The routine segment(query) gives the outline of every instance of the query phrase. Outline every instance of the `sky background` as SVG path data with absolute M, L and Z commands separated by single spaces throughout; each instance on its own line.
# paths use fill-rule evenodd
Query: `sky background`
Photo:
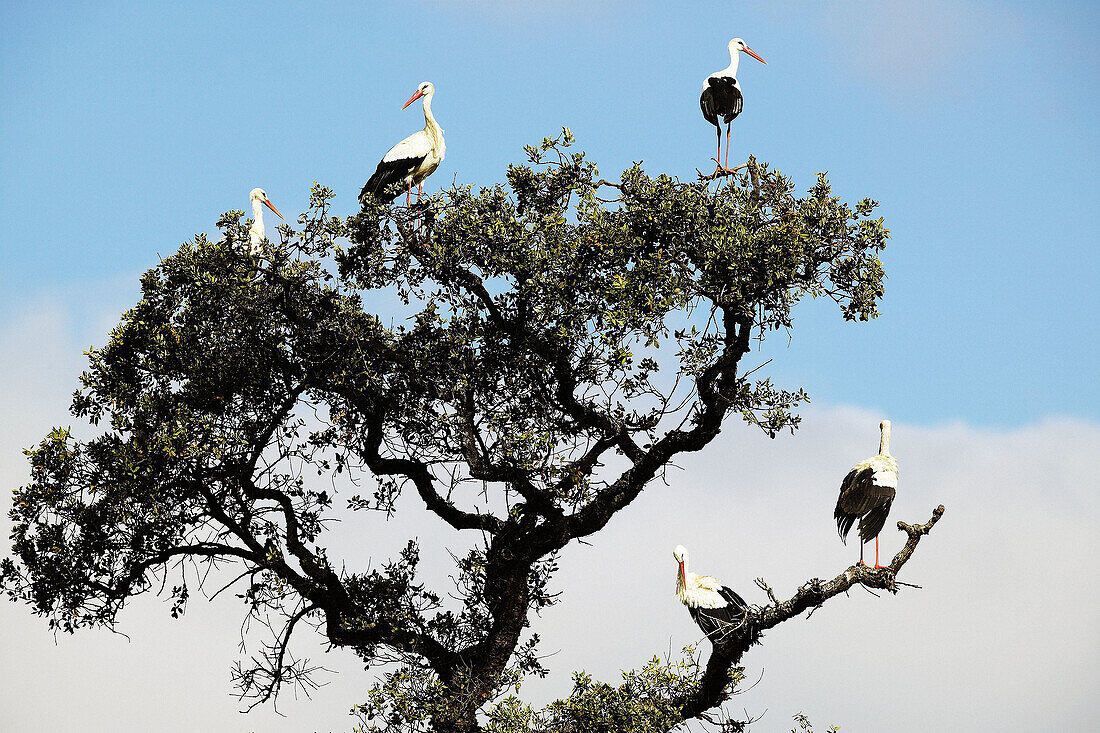
M 757 604 L 751 579 L 763 574 L 783 596 L 812 576 L 833 577 L 855 557 L 836 540 L 830 514 L 839 481 L 851 464 L 875 452 L 878 420 L 890 417 L 903 477 L 892 519 L 922 522 L 939 502 L 948 512 L 902 575 L 924 588 L 879 600 L 857 590 L 812 617 L 779 626 L 745 658 L 749 677 L 764 676 L 733 708 L 768 714 L 753 730 L 783 730 L 795 711 L 851 731 L 1082 729 L 1100 680 L 1096 577 L 1100 426 L 1097 198 L 1100 60 L 1095 41 L 1100 11 L 1095 3 L 930 1 L 919 3 L 511 3 L 236 4 L 0 3 L 0 480 L 13 489 L 27 480 L 23 450 L 61 423 L 85 357 L 138 296 L 138 276 L 229 209 L 248 209 L 248 190 L 259 185 L 289 219 L 305 207 L 313 180 L 335 188 L 337 213 L 353 213 L 356 194 L 386 149 L 423 125 L 418 106 L 398 109 L 425 78 L 437 86 L 433 109 L 447 136 L 447 158 L 426 187 L 499 182 L 523 146 L 568 125 L 608 179 L 639 159 L 647 171 L 689 178 L 710 165 L 715 137 L 697 109 L 701 81 L 727 64 L 726 42 L 740 35 L 768 62 L 740 61 L 745 110 L 734 124 L 731 165 L 752 154 L 789 174 L 803 192 L 823 170 L 844 199 L 876 198 L 893 237 L 883 258 L 889 278 L 881 318 L 869 324 L 844 324 L 831 302 L 800 305 L 790 343 L 781 337 L 754 355 L 782 387 L 806 386 L 814 402 L 798 435 L 767 442 L 735 424 L 666 486 L 655 485 L 589 547 L 573 546 L 562 559 L 563 603 L 547 612 L 542 629 L 554 674 L 524 690 L 541 701 L 568 691 L 568 671 L 583 667 L 613 682 L 618 671 L 698 638 L 673 596 L 672 545 L 687 544 L 697 571 L 716 575 Z M 343 731 L 369 680 L 349 654 L 328 653 L 323 664 L 340 672 L 314 698 L 240 716 L 227 684 L 240 613 L 231 602 L 195 603 L 181 622 L 150 598 L 123 615 L 125 638 L 92 632 L 55 640 L 22 608 L 0 604 L 0 714 L 18 730 Z M 337 537 L 354 561 L 388 557 L 412 533 L 439 534 L 411 502 L 399 521 L 349 529 L 358 540 Z M 425 573 L 446 579 L 446 555 L 426 553 Z M 883 547 L 897 550 L 903 539 L 888 530 Z

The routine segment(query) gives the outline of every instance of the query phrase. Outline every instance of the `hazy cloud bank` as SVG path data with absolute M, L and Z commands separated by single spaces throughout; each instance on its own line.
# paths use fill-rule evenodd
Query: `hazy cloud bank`
M 811 577 L 832 577 L 856 559 L 858 548 L 839 544 L 831 514 L 840 479 L 852 463 L 875 453 L 879 418 L 894 419 L 893 449 L 901 464 L 901 488 L 881 544 L 887 558 L 903 543 L 893 521 L 925 522 L 935 504 L 944 503 L 948 512 L 903 572 L 902 580 L 924 586 L 880 599 L 860 590 L 832 601 L 810 619 L 794 621 L 769 632 L 765 644 L 746 655 L 747 676 L 762 682 L 735 702 L 753 715 L 770 710 L 756 730 L 784 730 L 790 714 L 802 709 L 818 724 L 836 722 L 849 731 L 939 731 L 1073 729 L 1090 713 L 1100 678 L 1094 659 L 1100 648 L 1096 623 L 1098 542 L 1094 528 L 1100 484 L 1091 463 L 1100 452 L 1100 424 L 1056 417 L 1006 432 L 958 424 L 915 426 L 898 417 L 840 405 L 807 409 L 801 431 L 771 441 L 735 423 L 704 453 L 682 459 L 683 470 L 669 471 L 668 486 L 654 484 L 589 546 L 573 545 L 564 554 L 556 584 L 564 599 L 537 624 L 553 676 L 527 684 L 524 693 L 541 700 L 569 691 L 569 671 L 581 668 L 614 682 L 621 668 L 640 666 L 649 656 L 698 640 L 699 634 L 673 595 L 675 568 L 670 552 L 677 542 L 689 546 L 695 571 L 716 575 L 757 604 L 765 600 L 751 580 L 763 575 L 783 597 Z M 0 703 L 10 730 L 300 731 L 349 729 L 348 707 L 361 700 L 369 681 L 350 654 L 335 652 L 317 659 L 340 673 L 309 702 L 282 701 L 283 719 L 266 710 L 240 717 L 229 694 L 228 667 L 236 652 L 241 608 L 230 597 L 209 605 L 196 599 L 184 620 L 170 621 L 166 606 L 145 598 L 124 614 L 122 628 L 132 639 L 91 632 L 52 641 L 43 621 L 10 604 L 0 602 L 0 656 L 5 660 Z M 0 332 L 0 440 L 0 479 L 10 490 L 27 480 L 21 449 L 38 441 L 50 424 L 68 424 L 65 409 L 83 363 L 85 329 L 72 327 L 60 309 L 39 308 Z M 442 548 L 432 548 L 440 532 L 410 500 L 410 511 L 392 523 L 357 515 L 341 526 L 338 540 L 354 569 L 387 557 L 411 534 L 425 541 L 424 577 L 445 592 L 448 568 Z M 89 323 L 116 318 L 114 307 Z

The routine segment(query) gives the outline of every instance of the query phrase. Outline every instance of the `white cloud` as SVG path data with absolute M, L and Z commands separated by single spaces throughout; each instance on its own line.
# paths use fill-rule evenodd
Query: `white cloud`
M 1011 431 L 977 429 L 963 424 L 917 427 L 895 419 L 893 446 L 903 473 L 891 520 L 923 522 L 940 502 L 948 511 L 900 577 L 924 588 L 878 599 L 858 589 L 805 619 L 778 626 L 744 658 L 749 678 L 764 674 L 760 684 L 737 699 L 735 709 L 769 713 L 757 730 L 786 730 L 790 714 L 802 710 L 821 726 L 834 721 L 850 731 L 1074 730 L 1090 711 L 1100 675 L 1094 660 L 1100 646 L 1096 624 L 1098 540 L 1094 529 L 1100 485 L 1092 463 L 1100 451 L 1100 425 L 1056 418 Z M 698 639 L 699 633 L 673 595 L 675 567 L 670 550 L 677 542 L 689 546 L 696 571 L 714 574 L 757 604 L 765 600 L 751 580 L 763 575 L 783 597 L 810 577 L 833 577 L 857 557 L 857 547 L 840 545 L 831 516 L 839 480 L 851 464 L 875 452 L 880 415 L 850 407 L 814 407 L 797 435 L 770 441 L 735 423 L 704 453 L 683 458 L 684 471 L 670 471 L 669 486 L 654 485 L 588 545 L 567 548 L 556 583 L 564 599 L 536 623 L 553 673 L 549 680 L 528 682 L 524 693 L 542 699 L 569 691 L 569 672 L 582 667 L 609 681 L 653 655 Z M 268 708 L 240 717 L 229 690 L 228 669 L 236 654 L 240 609 L 230 597 L 209 605 L 196 598 L 184 619 L 172 622 L 163 604 L 144 598 L 125 613 L 121 627 L 133 640 L 98 632 L 60 638 L 56 647 L 42 622 L 23 608 L 0 602 L 0 655 L 5 661 L 0 697 L 9 730 L 301 731 L 350 729 L 349 707 L 362 699 L 371 679 L 346 651 L 315 658 L 340 673 L 310 701 L 283 700 L 281 719 Z M 0 440 L 0 478 L 9 489 L 25 482 L 26 469 L 20 449 L 39 440 L 51 424 L 67 422 L 65 410 L 88 341 L 100 341 L 121 307 L 105 294 L 85 330 L 73 328 L 60 308 L 36 308 L 0 332 Z M 355 538 L 360 566 L 399 547 L 404 536 L 419 535 L 425 542 L 424 576 L 445 591 L 446 566 L 437 528 L 418 513 L 397 523 L 356 516 L 341 525 L 341 546 Z M 889 528 L 882 537 L 887 558 L 901 546 L 903 535 Z
M 904 534 L 892 529 L 895 521 L 924 522 L 938 503 L 947 506 L 943 519 L 922 543 L 899 579 L 924 586 L 878 599 L 859 589 L 831 601 L 809 620 L 794 620 L 768 632 L 765 643 L 745 655 L 748 677 L 763 673 L 761 684 L 735 701 L 751 713 L 771 710 L 759 729 L 774 730 L 800 709 L 818 723 L 836 722 L 847 730 L 940 731 L 1070 729 L 1090 708 L 1100 676 L 1093 660 L 1099 647 L 1094 612 L 1100 599 L 1094 583 L 1098 545 L 1094 528 L 1100 485 L 1088 457 L 1100 454 L 1100 425 L 1070 420 L 1051 420 L 1014 431 L 977 430 L 960 424 L 917 428 L 894 420 L 892 448 L 901 465 L 901 486 L 881 545 L 888 558 L 903 545 Z M 766 601 L 751 581 L 763 575 L 782 598 L 811 577 L 832 577 L 857 558 L 858 548 L 840 544 L 831 516 L 840 479 L 852 463 L 876 452 L 879 415 L 854 408 L 810 409 L 799 435 L 770 441 L 734 425 L 667 489 L 647 492 L 587 548 L 573 548 L 561 564 L 565 601 L 548 616 L 547 648 L 563 648 L 551 661 L 559 670 L 580 664 L 606 678 L 656 652 L 694 641 L 699 634 L 672 595 L 676 575 L 670 549 L 679 542 L 690 548 L 696 571 L 715 575 L 757 604 Z

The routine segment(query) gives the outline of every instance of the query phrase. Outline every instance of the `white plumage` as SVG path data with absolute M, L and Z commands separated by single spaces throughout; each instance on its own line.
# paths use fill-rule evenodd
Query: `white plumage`
M 266 238 L 262 207 L 265 205 L 285 221 L 284 217 L 270 202 L 265 191 L 260 188 L 254 188 L 250 193 L 250 200 L 253 213 L 253 220 L 250 230 L 250 250 L 252 254 L 258 254 L 262 249 L 262 245 Z
M 431 102 L 434 95 L 434 85 L 426 81 L 420 84 L 417 90 L 401 109 L 407 108 L 414 100 L 422 97 L 425 120 L 424 129 L 410 135 L 392 147 L 384 156 L 360 193 L 360 201 L 364 202 L 368 196 L 380 199 L 385 198 L 387 187 L 398 182 L 403 182 L 407 188 L 407 204 L 411 198 L 411 188 L 415 183 L 422 192 L 422 182 L 438 168 L 445 155 L 444 132 L 435 119 L 431 109 Z

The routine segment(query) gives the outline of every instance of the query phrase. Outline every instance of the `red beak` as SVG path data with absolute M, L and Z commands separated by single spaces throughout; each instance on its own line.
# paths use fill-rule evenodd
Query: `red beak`
M 679 573 L 682 584 L 686 586 L 686 579 L 684 569 L 684 563 L 681 561 L 679 564 Z
M 406 108 L 411 104 L 422 96 L 423 96 L 423 91 L 418 90 L 414 95 L 410 97 L 408 101 L 403 105 L 402 110 Z
M 273 206 L 269 200 L 263 199 L 263 204 L 273 211 L 279 218 L 285 220 L 285 219 L 277 209 Z
M 746 46 L 743 50 L 748 54 L 767 66 L 767 62 L 758 55 L 752 50 Z

